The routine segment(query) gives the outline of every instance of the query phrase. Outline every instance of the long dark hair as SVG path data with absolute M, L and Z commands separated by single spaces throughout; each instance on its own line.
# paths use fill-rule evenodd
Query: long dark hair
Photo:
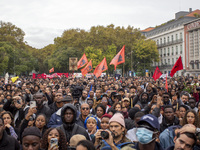
M 50 128 L 46 130 L 43 136 L 41 143 L 41 148 L 44 149 L 48 149 L 49 145 L 48 140 L 48 136 L 50 132 L 54 129 L 56 129 L 58 131 L 59 135 L 59 141 L 58 142 L 59 150 L 66 150 L 67 148 L 66 142 L 66 138 L 62 130 L 55 128 Z

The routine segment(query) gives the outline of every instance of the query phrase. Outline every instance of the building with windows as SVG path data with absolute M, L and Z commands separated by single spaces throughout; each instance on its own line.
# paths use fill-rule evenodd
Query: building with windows
M 184 70 L 178 71 L 175 75 L 175 76 L 179 76 L 184 74 L 186 73 L 185 64 L 186 64 L 185 60 L 185 56 L 186 56 L 184 40 L 185 40 L 184 35 L 184 24 L 191 21 L 196 19 L 196 17 L 191 15 L 191 14 L 200 10 L 195 10 L 193 13 L 191 8 L 188 12 L 186 11 L 182 11 L 175 14 L 175 19 L 169 21 L 161 25 L 156 27 L 149 31 L 143 30 L 142 33 L 148 38 L 146 39 L 151 39 L 155 41 L 157 43 L 157 47 L 159 54 L 160 60 L 159 62 L 155 62 L 151 65 L 154 67 L 158 66 L 162 73 L 169 74 L 173 66 L 179 57 L 181 55 L 182 59 Z
M 185 68 L 188 74 L 189 75 L 193 75 L 195 76 L 200 75 L 200 65 L 199 67 L 200 59 L 200 18 L 197 19 L 192 21 L 191 21 L 185 24 L 184 23 L 185 45 L 185 52 L 186 56 L 185 63 Z

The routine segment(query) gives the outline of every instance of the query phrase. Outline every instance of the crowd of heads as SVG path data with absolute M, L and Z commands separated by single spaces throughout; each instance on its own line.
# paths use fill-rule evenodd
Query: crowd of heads
M 5 84 L 5 79 L 1 77 L 0 86 L 0 150 L 4 145 L 4 148 L 11 149 L 13 148 L 26 150 L 27 149 L 63 150 L 68 149 L 74 150 L 113 149 L 151 149 L 191 149 L 200 147 L 200 124 L 199 120 L 200 114 L 200 105 L 199 101 L 200 95 L 200 81 L 194 77 L 180 77 L 154 80 L 149 77 L 122 77 L 117 80 L 113 77 L 105 77 L 97 78 L 81 78 L 65 77 L 49 79 L 33 79 L 30 77 L 21 77 L 14 84 L 10 79 Z M 9 141 L 7 146 L 1 141 Z

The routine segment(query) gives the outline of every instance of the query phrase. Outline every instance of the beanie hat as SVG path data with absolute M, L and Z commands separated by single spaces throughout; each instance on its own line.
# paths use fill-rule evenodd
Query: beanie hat
M 112 118 L 109 120 L 109 124 L 112 122 L 116 122 L 120 124 L 124 127 L 125 127 L 125 123 L 123 115 L 121 113 L 117 113 L 115 114 L 114 114 Z
M 103 119 L 101 118 L 106 117 L 110 119 L 111 117 L 112 119 L 112 115 L 106 113 L 100 118 Z
M 29 135 L 33 135 L 38 137 L 41 138 L 41 134 L 40 130 L 36 127 L 28 127 L 30 128 L 26 128 L 22 134 L 22 138 Z
M 84 136 L 80 134 L 75 134 L 77 135 L 73 135 L 70 139 L 70 147 L 76 147 L 79 141 L 84 140 L 86 140 L 85 136 Z

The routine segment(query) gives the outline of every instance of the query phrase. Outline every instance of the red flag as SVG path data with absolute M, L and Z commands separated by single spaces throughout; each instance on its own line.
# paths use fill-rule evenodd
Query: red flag
M 50 73 L 54 72 L 54 67 L 50 69 L 49 72 Z
M 82 69 L 81 70 L 83 76 L 89 72 L 93 69 L 92 66 L 92 61 L 90 59 L 90 62 Z
M 110 65 L 113 64 L 115 68 L 116 71 L 117 64 L 118 65 L 125 62 L 125 56 L 124 58 L 125 54 L 125 44 L 120 51 L 118 53 L 112 60 L 110 63 Z
M 165 87 L 168 93 L 168 86 L 167 77 L 167 73 L 166 75 L 166 82 Z
M 180 56 L 173 67 L 171 71 L 170 75 L 172 78 L 174 74 L 178 71 L 183 69 L 183 64 L 182 63 L 181 56 Z
M 78 61 L 77 65 L 77 69 L 78 69 L 84 66 L 84 65 L 88 63 L 87 56 L 86 58 L 85 52 L 79 61 Z
M 100 64 L 96 67 L 93 73 L 97 78 L 101 75 L 101 73 L 107 70 L 108 69 L 107 64 L 105 56 L 104 58 Z
M 155 81 L 162 75 L 161 71 L 159 70 L 158 66 L 157 66 L 154 73 L 152 77 L 153 77 Z

